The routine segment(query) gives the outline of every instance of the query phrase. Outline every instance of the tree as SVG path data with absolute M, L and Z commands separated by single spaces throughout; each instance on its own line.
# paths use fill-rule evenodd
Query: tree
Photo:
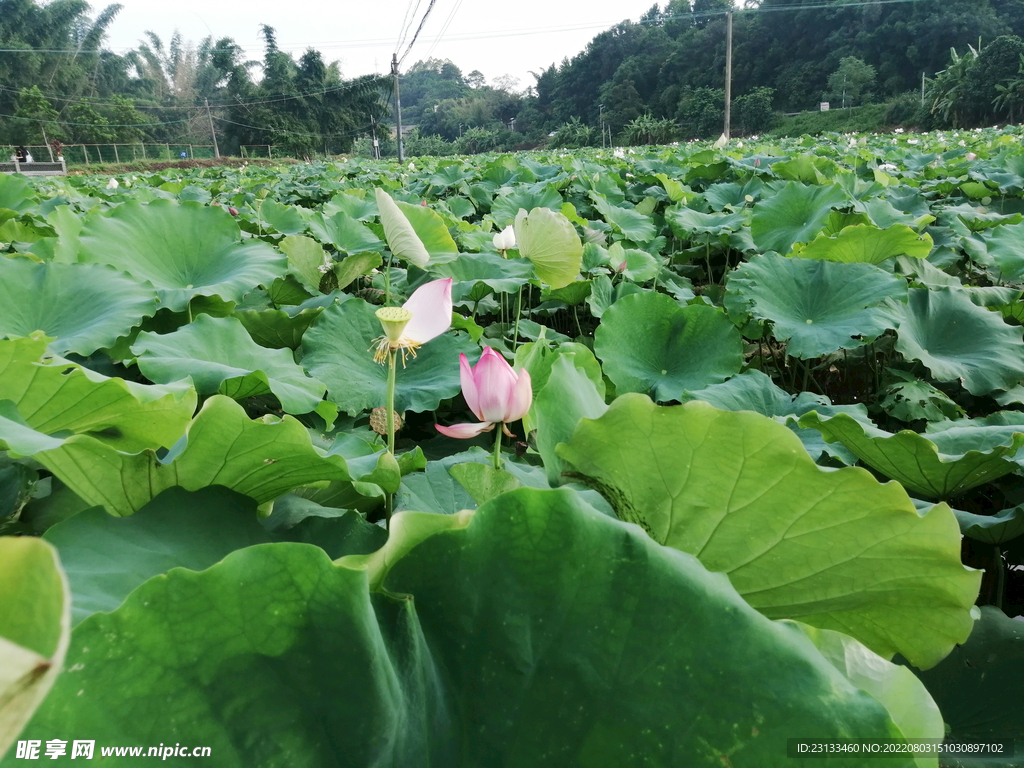
M 849 56 L 842 59 L 838 68 L 828 79 L 828 84 L 830 100 L 839 101 L 844 108 L 867 100 L 874 85 L 876 77 L 876 69 L 857 57 Z

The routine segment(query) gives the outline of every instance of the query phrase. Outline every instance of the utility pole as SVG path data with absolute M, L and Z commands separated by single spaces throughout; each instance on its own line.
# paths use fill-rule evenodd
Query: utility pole
M 402 124 L 400 94 L 399 81 L 399 68 L 397 54 L 394 52 L 392 62 L 392 72 L 394 79 L 394 89 L 396 106 L 397 138 L 397 153 L 399 162 L 404 162 L 404 146 L 402 134 Z
M 217 139 L 210 109 L 208 98 L 204 98 L 204 101 L 209 123 L 216 159 L 221 157 L 219 150 Z
M 921 106 L 923 107 L 925 103 L 925 88 L 926 74 L 923 70 L 921 81 Z
M 731 88 L 732 66 L 733 13 L 730 10 L 727 14 L 726 57 L 725 90 L 724 129 L 723 133 L 726 139 L 730 139 L 731 119 Z
M 599 114 L 600 128 L 602 136 L 602 148 L 605 149 L 605 135 L 603 119 L 603 110 L 606 106 L 602 104 L 599 104 Z

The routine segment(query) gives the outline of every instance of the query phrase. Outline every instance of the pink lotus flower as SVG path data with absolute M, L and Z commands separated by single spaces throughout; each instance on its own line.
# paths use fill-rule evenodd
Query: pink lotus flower
M 382 307 L 375 312 L 386 334 L 378 342 L 375 360 L 381 363 L 386 362 L 389 351 L 402 350 L 403 356 L 408 352 L 415 357 L 417 348 L 447 331 L 451 327 L 453 307 L 451 293 L 452 277 L 429 282 L 419 287 L 401 307 Z
M 965 154 L 965 158 L 969 161 L 973 161 L 975 160 L 977 156 L 974 152 L 969 152 Z
M 505 425 L 523 418 L 530 409 L 532 402 L 532 386 L 529 374 L 525 368 L 521 369 L 518 375 L 502 356 L 489 347 L 485 347 L 483 353 L 476 366 L 471 367 L 465 354 L 460 354 L 462 392 L 470 409 L 482 423 L 447 426 L 437 425 L 438 432 L 453 438 L 467 439 L 492 430 L 500 423 L 506 436 L 513 436 Z

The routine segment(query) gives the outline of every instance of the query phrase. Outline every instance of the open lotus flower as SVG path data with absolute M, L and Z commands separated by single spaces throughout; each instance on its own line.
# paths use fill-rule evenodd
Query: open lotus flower
M 492 430 L 500 423 L 506 436 L 513 436 L 505 425 L 523 418 L 530 409 L 532 402 L 532 386 L 529 374 L 524 368 L 517 374 L 501 355 L 489 347 L 485 347 L 482 355 L 476 366 L 471 367 L 465 354 L 460 354 L 462 392 L 470 409 L 482 423 L 447 426 L 436 425 L 439 432 L 449 437 L 467 439 Z
M 452 277 L 426 283 L 416 290 L 401 307 L 382 307 L 375 312 L 386 334 L 377 341 L 374 360 L 382 364 L 387 362 L 389 352 L 401 350 L 404 364 L 406 353 L 411 353 L 415 358 L 417 348 L 447 331 L 451 327 L 453 305 L 451 293 Z
M 516 248 L 516 240 L 513 226 L 510 225 L 498 233 L 494 235 L 493 240 L 494 247 L 499 251 L 504 251 Z
M 120 185 L 116 178 L 111 177 L 106 185 L 106 189 L 110 190 L 114 190 L 118 189 Z

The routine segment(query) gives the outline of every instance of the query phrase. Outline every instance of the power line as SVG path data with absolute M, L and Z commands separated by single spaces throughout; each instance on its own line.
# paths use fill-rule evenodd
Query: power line
M 452 10 L 446 19 L 428 51 L 425 58 L 429 60 L 437 45 L 446 33 L 450 25 L 462 4 L 463 0 L 457 0 Z
M 370 130 L 372 126 L 365 126 L 345 132 L 337 133 L 310 133 L 278 128 L 256 126 L 214 116 L 213 120 L 269 133 L 276 133 L 294 135 L 317 138 L 334 138 L 347 137 L 365 133 Z
M 115 128 L 123 127 L 128 128 L 161 126 L 191 122 L 191 119 L 175 120 L 162 122 L 152 123 L 115 124 L 109 123 L 84 123 L 68 122 L 61 120 L 52 120 L 5 114 L 0 114 L 0 118 L 5 118 L 23 120 L 40 123 L 55 124 L 60 125 L 84 127 Z
M 399 61 L 399 65 L 405 60 L 419 36 L 427 19 L 436 3 L 436 0 L 430 0 L 428 6 L 412 39 L 401 58 Z
M 409 0 L 404 18 L 399 32 L 399 36 L 393 53 L 397 54 L 407 38 L 408 33 L 411 28 L 411 23 L 415 18 L 416 13 L 419 9 L 421 0 L 415 0 L 415 8 L 413 5 L 414 0 Z

